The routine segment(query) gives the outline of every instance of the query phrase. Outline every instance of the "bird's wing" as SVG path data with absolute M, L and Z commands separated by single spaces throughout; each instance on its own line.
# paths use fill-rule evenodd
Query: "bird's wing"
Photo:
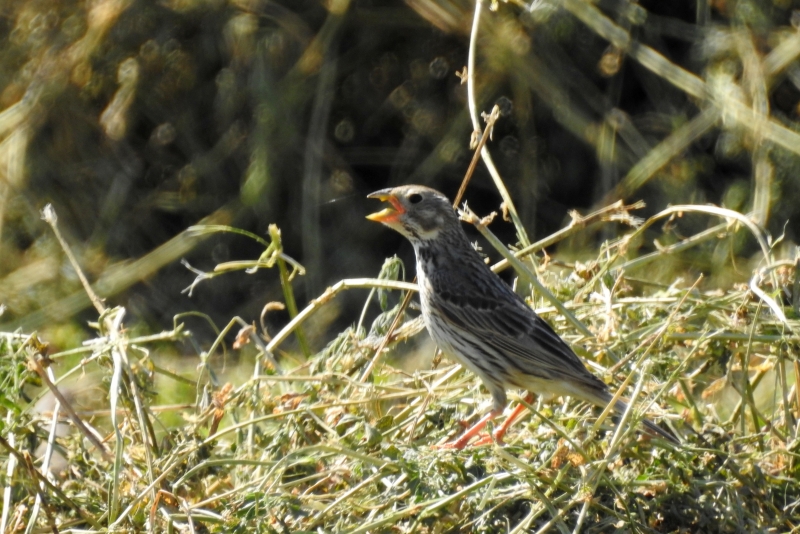
M 579 358 L 551 327 L 531 310 L 509 287 L 503 298 L 492 298 L 473 294 L 466 298 L 446 292 L 440 292 L 434 304 L 442 317 L 453 325 L 477 337 L 494 349 L 506 355 L 525 373 L 543 378 L 560 379 L 585 384 L 594 388 L 605 388 L 605 384 L 587 370 Z

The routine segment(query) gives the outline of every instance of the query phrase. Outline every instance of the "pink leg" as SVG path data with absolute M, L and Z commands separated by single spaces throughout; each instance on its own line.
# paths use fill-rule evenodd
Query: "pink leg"
M 461 450 L 467 446 L 472 438 L 479 434 L 489 421 L 501 414 L 494 411 L 490 411 L 474 425 L 463 433 L 459 438 L 454 441 L 442 444 L 443 445 L 435 445 L 431 448 L 438 449 L 454 449 Z
M 433 446 L 436 449 L 454 449 L 461 450 L 467 446 L 472 438 L 479 434 L 489 421 L 501 414 L 495 411 L 491 411 L 486 415 L 456 440 L 445 444 Z M 495 430 L 492 436 L 485 434 L 478 439 L 472 446 L 480 446 L 492 444 L 494 442 L 502 445 L 504 435 L 526 407 L 522 404 L 518 404 L 509 416 L 499 428 Z M 530 404 L 534 398 L 533 393 L 528 393 L 525 398 L 525 401 Z
M 486 435 L 482 436 L 479 440 L 474 443 L 473 446 L 479 446 L 488 445 L 494 442 L 501 445 L 503 442 L 503 438 L 508 430 L 517 419 L 522 412 L 526 409 L 525 405 L 520 403 L 514 409 L 500 427 L 495 430 L 492 436 Z M 525 398 L 525 402 L 529 404 L 534 400 L 534 394 L 529 392 Z

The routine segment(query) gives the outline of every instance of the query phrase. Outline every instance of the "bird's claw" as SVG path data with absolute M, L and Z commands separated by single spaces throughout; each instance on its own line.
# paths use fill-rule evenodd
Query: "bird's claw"
M 502 446 L 504 443 L 502 437 L 494 436 L 488 432 L 484 432 L 479 436 L 477 440 L 469 445 L 473 447 L 478 447 L 491 445 L 496 444 Z

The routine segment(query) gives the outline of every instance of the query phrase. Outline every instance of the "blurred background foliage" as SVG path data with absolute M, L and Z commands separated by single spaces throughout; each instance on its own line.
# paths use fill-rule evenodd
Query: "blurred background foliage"
M 267 301 L 282 300 L 277 272 L 236 273 L 214 279 L 188 295 L 181 292 L 195 277 L 177 261 L 184 258 L 205 271 L 222 261 L 257 258 L 261 251 L 254 242 L 231 234 L 195 236 L 185 230 L 198 223 L 230 224 L 264 236 L 271 222 L 281 227 L 285 251 L 307 268 L 294 284 L 301 305 L 341 278 L 376 275 L 385 257 L 397 251 L 410 267 L 411 249 L 399 236 L 362 219 L 374 207 L 363 195 L 389 185 L 422 182 L 454 196 L 469 161 L 471 129 L 461 77 L 467 56 L 474 3 L 466 0 L 230 0 L 5 0 L 0 6 L 0 303 L 5 306 L 0 328 L 49 329 L 82 325 L 97 316 L 39 212 L 50 201 L 60 216 L 60 225 L 101 296 L 127 308 L 135 326 L 154 331 L 167 327 L 176 313 L 200 309 L 222 325 L 234 314 L 252 321 Z M 503 114 L 488 145 L 532 240 L 561 228 L 570 209 L 590 210 L 618 199 L 647 201 L 642 217 L 676 203 L 714 203 L 747 213 L 776 236 L 786 231 L 785 248 L 797 241 L 800 89 L 800 19 L 791 0 L 736 0 L 652 1 L 517 0 L 490 4 L 477 39 L 476 90 L 479 111 L 499 105 Z M 756 246 L 742 236 L 697 248 L 678 268 L 712 275 L 733 256 L 748 259 Z M 500 198 L 481 164 L 465 197 L 480 215 L 500 208 Z M 345 295 L 317 319 L 316 335 L 353 322 L 353 314 L 340 313 L 363 303 L 363 295 Z M 652 229 L 663 244 L 720 223 L 693 215 L 666 229 Z M 562 253 L 576 257 L 587 247 L 594 251 L 604 236 L 587 232 L 563 246 Z M 508 242 L 515 242 L 513 225 L 498 219 L 491 228 Z M 750 277 L 746 269 L 725 273 L 724 280 Z M 669 283 L 673 270 L 646 273 Z M 278 325 L 288 318 L 276 311 L 268 317 Z

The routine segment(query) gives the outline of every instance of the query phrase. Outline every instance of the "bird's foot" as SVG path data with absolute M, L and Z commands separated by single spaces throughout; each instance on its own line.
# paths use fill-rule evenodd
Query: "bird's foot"
M 473 436 L 469 435 L 463 435 L 457 439 L 445 443 L 432 445 L 431 448 L 435 450 L 444 450 L 448 449 L 453 450 L 463 450 L 469 443 Z
M 454 441 L 433 446 L 434 449 L 452 449 L 463 450 L 475 436 L 482 436 L 481 432 L 486 425 L 488 421 L 492 419 L 498 415 L 497 411 L 492 411 L 484 416 L 474 425 L 466 431 L 459 438 Z M 495 437 L 497 437 L 497 433 L 495 433 Z M 482 441 L 481 437 L 478 441 Z
M 478 447 L 496 444 L 500 446 L 504 445 L 503 441 L 502 436 L 498 436 L 496 432 L 493 435 L 488 432 L 483 432 L 476 441 L 471 443 L 470 446 L 474 447 Z
M 460 446 L 456 441 L 446 442 L 446 443 L 430 445 L 432 450 L 461 450 L 466 446 L 462 445 Z
M 476 441 L 471 441 L 474 436 L 472 435 L 465 435 L 453 441 L 431 446 L 432 449 L 437 450 L 447 449 L 456 450 L 462 450 L 468 446 L 471 447 L 479 447 L 497 444 L 501 446 L 504 445 L 502 435 L 497 435 L 498 433 L 491 434 L 488 432 L 483 432 L 477 436 Z

